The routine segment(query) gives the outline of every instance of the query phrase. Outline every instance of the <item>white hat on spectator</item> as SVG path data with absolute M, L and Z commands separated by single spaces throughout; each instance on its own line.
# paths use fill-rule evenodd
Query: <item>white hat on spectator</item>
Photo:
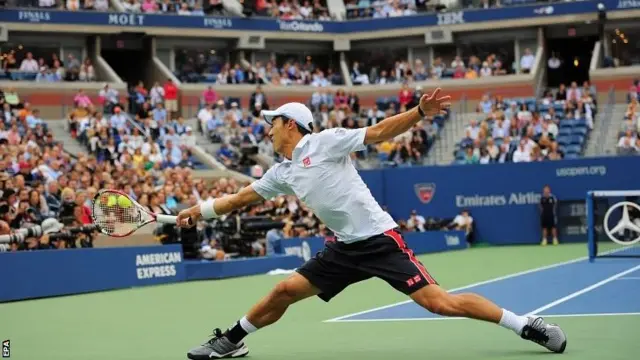
M 42 222 L 41 227 L 44 234 L 48 234 L 57 232 L 61 231 L 64 227 L 64 225 L 54 218 L 47 218 Z
M 292 102 L 281 106 L 277 109 L 272 111 L 264 110 L 260 112 L 264 117 L 266 122 L 271 125 L 274 118 L 283 117 L 294 120 L 302 127 L 312 133 L 313 114 L 303 103 Z
M 237 107 L 238 105 L 238 103 L 236 102 L 232 102 L 231 105 L 231 107 Z

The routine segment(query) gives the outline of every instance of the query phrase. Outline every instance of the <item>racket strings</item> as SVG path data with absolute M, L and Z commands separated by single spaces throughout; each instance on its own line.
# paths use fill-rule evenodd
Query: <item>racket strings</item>
M 100 227 L 104 233 L 114 236 L 123 236 L 131 233 L 137 229 L 141 224 L 142 220 L 141 212 L 135 204 L 131 203 L 126 206 L 121 206 L 116 199 L 121 195 L 117 193 L 113 193 L 105 192 L 100 195 L 98 199 L 94 202 L 94 209 L 93 213 L 94 223 Z

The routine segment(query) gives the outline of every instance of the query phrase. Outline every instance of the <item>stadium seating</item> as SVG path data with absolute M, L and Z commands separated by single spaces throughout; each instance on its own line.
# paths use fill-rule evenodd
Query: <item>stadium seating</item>
M 529 112 L 540 119 L 538 124 L 542 124 L 542 119 L 546 119 L 552 108 L 555 114 L 555 119 L 551 121 L 557 123 L 558 130 L 557 137 L 550 136 L 552 142 L 557 143 L 557 149 L 561 158 L 572 159 L 582 156 L 591 130 L 589 126 L 589 122 L 584 118 L 584 114 L 579 118 L 573 118 L 567 117 L 567 104 L 557 101 L 552 104 L 546 104 L 542 100 L 533 97 L 529 98 L 518 98 L 504 99 L 504 104 L 516 104 L 519 109 L 523 104 Z M 468 146 L 474 148 L 473 140 L 466 138 L 457 144 L 454 153 L 455 158 L 454 163 L 459 164 L 475 163 L 476 161 L 468 158 L 466 150 Z M 511 134 L 511 140 L 506 146 L 507 156 L 502 161 L 511 161 L 514 153 L 518 147 L 521 136 L 527 129 L 520 127 L 515 134 Z M 493 129 L 494 121 L 486 121 L 490 135 Z M 504 144 L 504 139 L 496 137 L 495 142 L 498 147 Z M 482 149 L 473 150 L 476 155 L 485 147 L 481 145 Z M 488 162 L 493 162 L 498 161 L 495 157 Z M 531 124 L 528 122 L 524 125 L 528 128 Z M 513 113 L 513 121 L 518 121 Z M 542 159 L 531 159 L 531 161 L 537 161 Z

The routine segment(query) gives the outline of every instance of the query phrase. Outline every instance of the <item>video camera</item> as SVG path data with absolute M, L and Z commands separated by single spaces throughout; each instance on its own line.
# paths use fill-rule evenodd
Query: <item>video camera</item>
M 219 243 L 227 253 L 236 253 L 246 256 L 250 256 L 252 249 L 252 245 L 257 239 L 265 237 L 266 232 L 272 229 L 283 229 L 284 223 L 280 221 L 275 221 L 267 216 L 240 216 L 238 213 L 211 221 L 205 231 L 210 236 L 216 233 Z

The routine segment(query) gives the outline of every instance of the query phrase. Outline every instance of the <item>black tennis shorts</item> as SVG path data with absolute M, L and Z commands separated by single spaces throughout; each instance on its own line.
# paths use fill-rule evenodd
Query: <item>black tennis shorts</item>
M 385 281 L 398 291 L 408 295 L 429 284 L 438 284 L 420 261 L 415 257 L 412 250 L 408 248 L 401 234 L 395 230 L 389 230 L 382 234 L 374 236 L 368 239 L 349 244 L 342 243 L 337 241 L 327 242 L 325 248 L 296 270 L 313 285 L 321 290 L 320 298 L 327 302 L 350 285 L 373 277 L 377 277 Z
M 541 227 L 544 229 L 551 230 L 551 229 L 556 227 L 557 225 L 557 219 L 555 215 L 553 214 L 542 214 L 541 219 Z

